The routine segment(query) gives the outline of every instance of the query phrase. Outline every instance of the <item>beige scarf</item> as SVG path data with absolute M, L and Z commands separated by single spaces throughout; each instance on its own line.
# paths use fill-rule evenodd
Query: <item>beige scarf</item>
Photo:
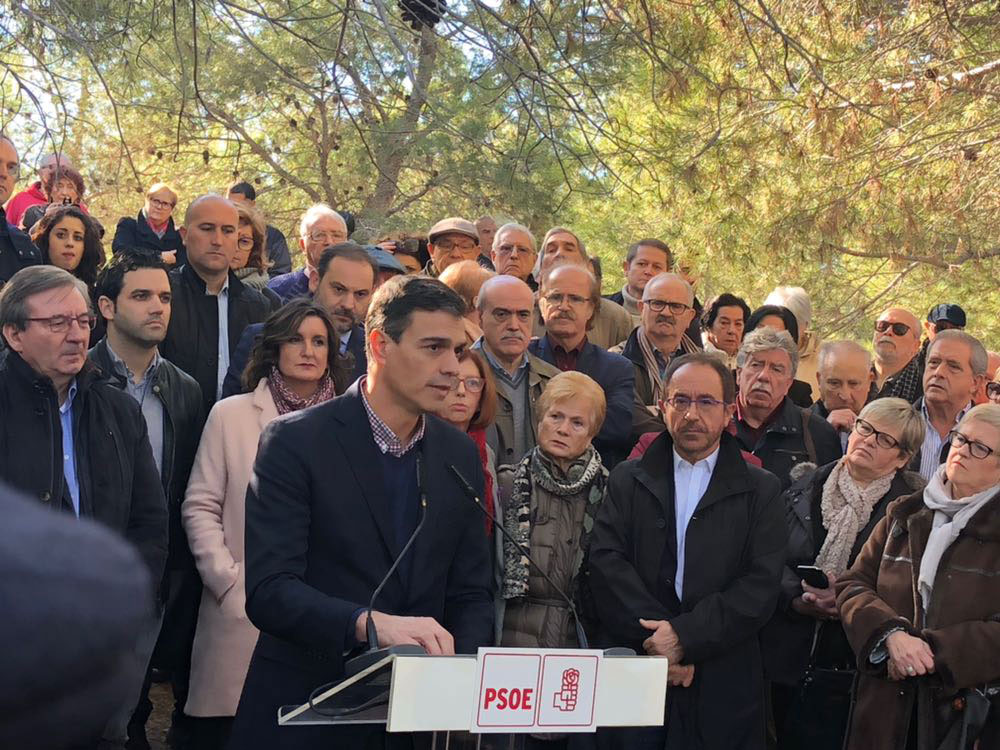
M 846 465 L 846 458 L 842 458 L 836 465 L 824 484 L 821 501 L 821 516 L 827 535 L 815 562 L 816 566 L 828 573 L 839 577 L 846 571 L 857 536 L 870 518 L 874 506 L 888 491 L 896 472 L 878 478 L 863 488 L 850 475 Z
M 644 327 L 640 327 L 636 333 L 640 349 L 643 355 L 646 373 L 651 385 L 652 393 L 652 406 L 657 405 L 662 397 L 662 379 L 660 373 L 660 366 L 655 354 L 656 350 L 645 334 Z M 697 351 L 697 347 L 686 334 L 682 334 L 678 347 L 686 354 Z M 673 356 L 673 352 L 666 359 L 668 365 Z

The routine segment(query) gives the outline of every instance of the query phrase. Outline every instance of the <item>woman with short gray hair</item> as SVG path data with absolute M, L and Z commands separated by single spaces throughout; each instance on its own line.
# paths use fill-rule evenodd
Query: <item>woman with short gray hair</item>
M 815 469 L 791 486 L 783 496 L 790 535 L 778 611 L 761 635 L 767 675 L 771 681 L 778 747 L 840 750 L 847 724 L 854 656 L 839 620 L 834 585 L 854 561 L 892 501 L 924 487 L 920 475 L 903 470 L 921 446 L 925 431 L 920 414 L 903 399 L 887 398 L 870 403 L 857 415 L 844 458 Z
M 946 463 L 937 469 L 926 488 L 894 502 L 850 570 L 837 583 L 840 614 L 856 656 L 860 673 L 846 749 L 877 748 L 886 750 L 1000 748 L 1000 555 L 1000 405 L 984 404 L 972 408 L 949 435 L 950 450 Z

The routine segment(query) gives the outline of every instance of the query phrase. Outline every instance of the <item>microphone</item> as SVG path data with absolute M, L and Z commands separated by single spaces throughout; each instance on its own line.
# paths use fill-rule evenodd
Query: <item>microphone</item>
M 546 581 L 560 596 L 565 602 L 573 618 L 580 649 L 589 649 L 589 644 L 583 629 L 579 615 L 573 601 L 551 578 L 547 573 L 530 555 L 527 549 L 513 538 L 503 525 L 485 506 L 471 485 L 454 465 L 448 464 L 447 467 L 470 500 L 478 507 L 483 514 L 493 522 L 494 528 L 498 529 L 506 539 L 514 545 L 517 549 L 542 576 Z
M 410 644 L 381 648 L 379 646 L 376 626 L 372 617 L 375 602 L 385 586 L 394 574 L 412 546 L 422 529 L 426 519 L 427 503 L 422 462 L 422 454 L 418 453 L 416 460 L 418 491 L 420 498 L 421 515 L 417 525 L 387 572 L 374 591 L 366 609 L 366 634 L 368 650 L 345 663 L 345 675 L 352 676 L 392 654 L 426 654 L 425 650 L 418 645 Z

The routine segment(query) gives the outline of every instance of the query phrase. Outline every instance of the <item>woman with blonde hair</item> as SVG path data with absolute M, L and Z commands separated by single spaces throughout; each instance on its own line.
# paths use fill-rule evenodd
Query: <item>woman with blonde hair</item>
M 173 221 L 172 214 L 178 202 L 178 194 L 171 186 L 162 182 L 156 182 L 145 192 L 145 201 L 136 218 L 122 217 L 118 222 L 112 244 L 113 253 L 128 250 L 157 254 L 166 265 L 179 267 L 186 263 L 186 253 L 183 241 Z

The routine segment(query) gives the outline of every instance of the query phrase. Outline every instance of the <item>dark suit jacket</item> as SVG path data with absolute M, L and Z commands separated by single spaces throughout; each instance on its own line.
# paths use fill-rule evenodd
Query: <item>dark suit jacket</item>
M 316 686 L 344 678 L 344 652 L 353 649 L 355 612 L 364 607 L 403 546 L 396 539 L 378 451 L 356 382 L 345 394 L 326 403 L 276 419 L 264 430 L 247 495 L 245 555 L 247 615 L 261 631 L 244 687 L 230 746 L 242 749 L 288 747 L 361 747 L 344 740 L 343 729 L 278 729 L 275 718 L 279 705 L 303 703 Z M 471 653 L 493 641 L 493 609 L 490 554 L 482 517 L 445 467 L 453 463 L 480 493 L 485 483 L 476 445 L 465 434 L 429 415 L 422 443 L 427 520 L 411 551 L 406 573 L 395 573 L 380 594 L 376 609 L 394 614 L 434 617 L 454 636 L 457 652 Z
M 601 429 L 593 442 L 601 455 L 605 466 L 611 468 L 626 457 L 632 446 L 632 413 L 634 397 L 634 367 L 630 361 L 620 355 L 611 353 L 587 341 L 578 357 L 576 369 L 594 379 L 604 390 L 607 402 L 607 413 Z M 555 366 L 555 357 L 547 336 L 531 340 L 528 352 Z
M 268 259 L 272 264 L 268 271 L 272 277 L 287 273 L 292 270 L 291 257 L 286 238 L 282 232 L 272 225 L 268 225 L 266 233 L 266 247 Z
M 157 236 L 150 227 L 144 214 L 140 211 L 136 218 L 122 217 L 118 222 L 112 244 L 112 249 L 115 254 L 127 250 L 133 250 L 152 254 L 170 251 L 176 251 L 176 262 L 173 268 L 179 268 L 186 263 L 186 249 L 179 232 L 175 227 L 172 217 L 168 219 L 166 231 L 162 237 Z
M 264 323 L 255 323 L 246 327 L 243 332 L 230 359 L 230 365 L 223 383 L 223 398 L 244 392 L 242 381 L 243 372 L 247 364 L 253 344 L 263 329 Z M 348 341 L 347 351 L 354 356 L 354 367 L 350 379 L 352 383 L 366 373 L 367 367 L 364 330 L 361 326 L 356 326 Z

